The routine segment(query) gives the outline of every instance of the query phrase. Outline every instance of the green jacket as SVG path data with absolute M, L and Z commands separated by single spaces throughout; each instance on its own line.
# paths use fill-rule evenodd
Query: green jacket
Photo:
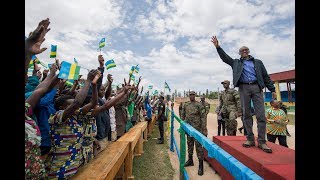
M 233 83 L 235 87 L 239 87 L 240 83 L 239 80 L 242 73 L 243 67 L 243 59 L 233 59 L 225 53 L 223 49 L 220 47 L 216 47 L 217 51 L 220 57 L 223 61 L 224 62 L 231 66 L 233 71 Z M 254 64 L 257 78 L 258 84 L 260 87 L 262 89 L 266 87 L 267 87 L 269 91 L 274 92 L 275 92 L 275 87 L 267 72 L 267 71 L 262 61 L 258 59 L 256 59 L 252 57 L 253 59 Z

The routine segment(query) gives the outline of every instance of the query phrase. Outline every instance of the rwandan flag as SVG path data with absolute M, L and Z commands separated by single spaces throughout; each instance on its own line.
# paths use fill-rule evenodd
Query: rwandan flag
M 149 85 L 148 88 L 148 89 L 152 89 L 153 87 L 153 85 Z
M 135 73 L 139 73 L 140 67 L 137 66 L 139 65 L 137 65 L 134 70 Z
M 135 66 L 132 66 L 130 72 L 129 71 L 129 75 L 130 77 L 133 73 L 135 68 Z
M 169 91 L 170 93 L 171 91 L 171 90 L 168 84 L 167 83 L 166 81 L 165 83 L 165 89 L 166 87 Z
M 99 43 L 99 48 L 101 48 L 105 46 L 105 38 L 102 38 L 100 42 Z
M 116 67 L 116 65 L 113 59 L 109 60 L 105 63 L 105 65 L 107 70 L 111 68 Z
M 131 75 L 131 79 L 134 83 L 135 79 L 135 76 L 133 75 Z
M 78 65 L 74 63 L 72 64 L 68 62 L 64 61 L 62 61 L 60 70 L 58 78 L 63 79 L 70 79 L 77 80 L 79 78 L 80 70 L 80 66 L 78 66 Z
M 71 86 L 73 86 L 74 80 L 70 80 L 72 79 L 68 80 L 65 82 L 66 85 L 70 87 Z
M 51 58 L 55 58 L 56 57 L 57 49 L 57 45 L 51 45 L 50 59 Z
M 158 95 L 158 90 L 154 90 L 153 95 Z
M 40 60 L 34 55 L 33 55 L 29 64 L 29 68 L 33 68 L 33 62 L 35 59 L 36 64 L 40 64 Z

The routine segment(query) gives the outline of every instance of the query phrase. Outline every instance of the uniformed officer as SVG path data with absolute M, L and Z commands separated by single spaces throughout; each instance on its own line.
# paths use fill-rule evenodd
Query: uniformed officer
M 208 135 L 207 126 L 207 116 L 209 112 L 210 108 L 210 104 L 209 103 L 205 101 L 205 95 L 202 95 L 200 99 L 201 101 L 200 100 L 201 104 L 205 107 L 205 113 L 203 127 L 203 131 L 202 133 L 206 136 Z
M 226 130 L 228 136 L 234 136 L 236 135 L 237 127 L 237 123 L 236 118 L 242 115 L 242 111 L 240 103 L 240 97 L 238 91 L 234 89 L 229 87 L 230 85 L 230 81 L 226 80 L 220 83 L 222 84 L 225 89 L 225 90 L 220 93 L 219 95 L 220 105 L 219 103 L 221 113 L 225 119 Z
M 165 115 L 165 110 L 164 95 L 162 94 L 160 94 L 159 99 L 158 109 L 158 113 L 156 119 L 157 121 L 158 119 L 158 125 L 160 134 L 160 138 L 158 138 L 158 140 L 157 144 L 164 144 L 164 126 L 163 124 L 166 118 Z
M 183 103 L 185 102 L 181 102 L 179 106 L 179 115 L 180 119 L 182 115 L 182 111 Z
M 195 94 L 197 94 L 193 91 L 190 91 L 189 95 L 190 101 L 188 101 L 183 104 L 182 111 L 182 119 L 187 123 L 194 127 L 194 128 L 200 132 L 203 132 L 204 122 L 205 111 L 206 111 L 204 106 L 199 102 L 195 100 Z M 198 175 L 202 176 L 203 174 L 203 148 L 201 144 L 192 137 L 188 135 L 187 134 L 188 155 L 188 160 L 185 164 L 185 166 L 192 166 L 194 165 L 193 160 L 193 155 L 194 143 L 196 146 L 196 150 L 199 161 L 199 164 Z

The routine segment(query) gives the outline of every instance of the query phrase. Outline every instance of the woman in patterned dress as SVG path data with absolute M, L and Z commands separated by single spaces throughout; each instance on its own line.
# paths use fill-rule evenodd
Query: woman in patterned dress
M 275 100 L 271 100 L 270 103 L 271 107 L 270 108 L 266 110 L 266 114 L 267 122 L 266 126 L 267 138 L 269 142 L 271 142 L 275 143 L 275 142 L 278 137 L 279 144 L 283 146 L 288 147 L 287 142 L 287 136 L 289 135 L 286 130 L 287 129 L 286 126 L 288 123 L 288 119 L 286 113 L 281 109 L 280 108 L 280 101 Z

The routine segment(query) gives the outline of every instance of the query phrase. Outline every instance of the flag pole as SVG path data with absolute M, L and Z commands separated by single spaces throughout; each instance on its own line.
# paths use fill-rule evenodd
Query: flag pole
M 101 48 L 99 48 L 100 50 L 100 56 L 101 54 Z

